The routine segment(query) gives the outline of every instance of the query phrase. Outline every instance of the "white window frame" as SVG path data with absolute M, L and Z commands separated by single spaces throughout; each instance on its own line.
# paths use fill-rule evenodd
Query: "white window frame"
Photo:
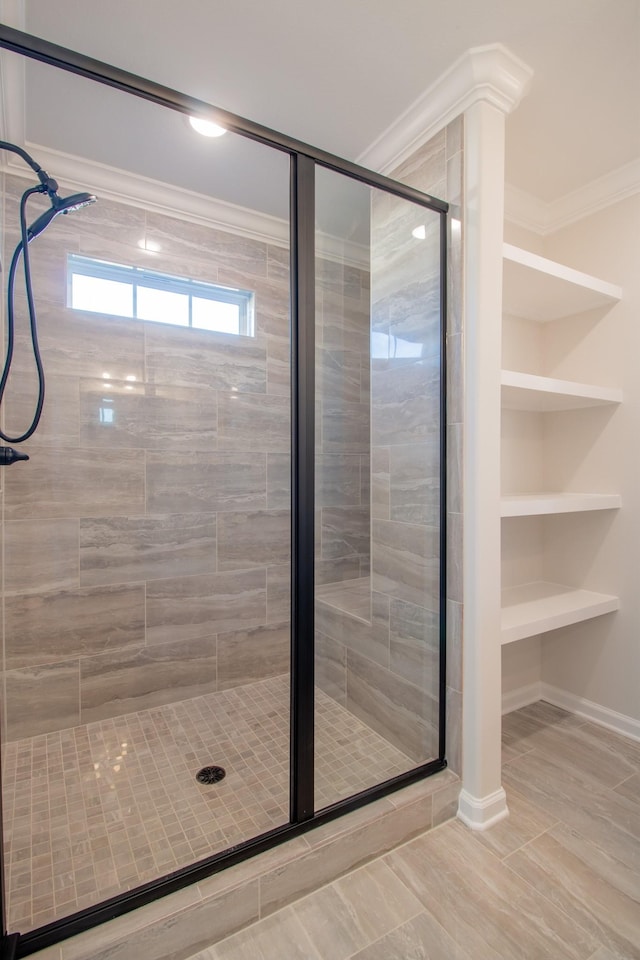
M 146 322 L 155 322 L 137 316 L 137 290 L 139 286 L 188 296 L 188 325 L 179 324 L 181 329 L 197 329 L 211 333 L 234 336 L 254 336 L 254 292 L 250 291 L 162 273 L 131 265 L 119 264 L 70 253 L 67 258 L 67 305 L 74 309 L 72 301 L 72 281 L 75 274 L 128 284 L 132 287 L 132 314 L 117 315 Z M 192 305 L 195 298 L 237 305 L 239 309 L 239 327 L 238 334 L 194 326 Z

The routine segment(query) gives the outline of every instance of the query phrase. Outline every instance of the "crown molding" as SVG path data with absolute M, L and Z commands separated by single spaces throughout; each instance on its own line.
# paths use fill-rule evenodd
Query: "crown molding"
M 74 190 L 90 190 L 100 197 L 209 227 L 228 231 L 255 240 L 288 248 L 290 240 L 289 221 L 179 187 L 30 142 L 22 145 L 54 178 Z M 316 241 L 318 256 L 359 268 L 369 269 L 369 248 L 362 245 L 326 234 L 318 233 Z M 31 176 L 31 172 L 17 156 L 0 157 L 0 168 L 13 175 L 25 178 Z
M 505 185 L 505 218 L 510 222 L 542 236 L 549 235 L 567 226 L 640 192 L 640 158 L 626 164 L 551 202 L 545 202 L 510 184 Z
M 488 102 L 505 113 L 511 113 L 529 90 L 533 75 L 532 69 L 500 43 L 470 48 L 428 88 L 359 156 L 357 162 L 379 172 L 388 173 L 435 135 L 457 116 L 479 101 Z

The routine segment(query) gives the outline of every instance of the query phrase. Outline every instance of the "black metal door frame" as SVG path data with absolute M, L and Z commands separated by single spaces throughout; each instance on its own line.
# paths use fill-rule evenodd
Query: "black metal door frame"
M 23 957 L 161 897 L 267 849 L 445 767 L 446 571 L 446 325 L 448 204 L 408 186 L 200 100 L 0 23 L 0 47 L 114 88 L 181 113 L 205 116 L 238 134 L 289 154 L 291 166 L 290 246 L 291 286 L 292 515 L 292 595 L 290 822 L 238 846 L 23 935 L 6 932 L 3 850 L 0 842 L 0 913 L 1 921 L 0 960 Z M 441 351 L 440 388 L 440 609 L 439 758 L 315 813 L 314 806 L 314 534 L 315 284 L 315 169 L 318 165 L 431 210 L 440 216 L 440 307 Z

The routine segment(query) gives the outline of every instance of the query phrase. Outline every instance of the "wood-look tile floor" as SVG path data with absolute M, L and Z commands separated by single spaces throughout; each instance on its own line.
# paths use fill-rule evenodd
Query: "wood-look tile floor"
M 284 676 L 3 745 L 3 801 L 8 929 L 23 933 L 242 842 L 288 822 L 289 788 L 289 681 Z M 414 762 L 320 690 L 316 690 L 316 806 L 317 810 L 412 768 Z M 201 767 L 212 764 L 226 768 L 226 778 L 213 786 L 201 786 L 194 777 Z
M 639 960 L 640 952 L 640 745 L 540 701 L 504 718 L 504 776 L 511 816 L 484 833 L 472 833 L 456 820 L 444 824 L 231 937 L 197 954 L 192 960 L 488 960 Z

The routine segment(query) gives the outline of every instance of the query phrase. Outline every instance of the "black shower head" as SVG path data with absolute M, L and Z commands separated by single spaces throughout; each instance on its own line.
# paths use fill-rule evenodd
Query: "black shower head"
M 53 218 L 60 214 L 67 214 L 84 206 L 96 202 L 97 198 L 89 193 L 79 193 L 63 198 L 59 197 L 56 193 L 50 193 L 51 208 L 37 218 L 27 230 L 28 242 L 32 240 L 44 230 Z

